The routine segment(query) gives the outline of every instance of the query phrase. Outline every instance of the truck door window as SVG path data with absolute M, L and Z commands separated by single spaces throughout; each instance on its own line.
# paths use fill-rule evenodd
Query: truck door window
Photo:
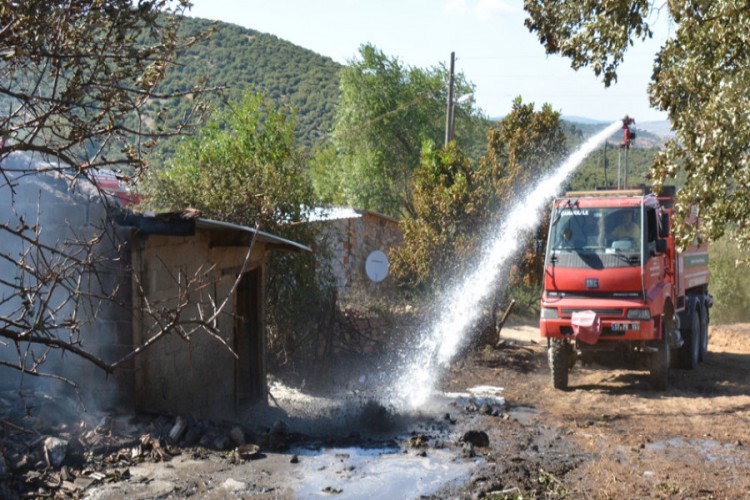
M 646 211 L 647 237 L 647 247 L 649 255 L 653 254 L 656 249 L 656 242 L 658 233 L 657 216 L 655 208 L 647 208 Z

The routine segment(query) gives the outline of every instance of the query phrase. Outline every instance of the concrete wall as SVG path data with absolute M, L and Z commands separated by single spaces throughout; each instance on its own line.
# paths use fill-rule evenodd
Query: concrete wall
M 364 302 L 384 298 L 395 290 L 394 280 L 389 275 L 383 281 L 376 283 L 369 280 L 365 271 L 365 263 L 371 252 L 379 250 L 388 255 L 390 249 L 402 243 L 403 237 L 398 222 L 391 218 L 370 212 L 362 211 L 359 217 L 353 217 L 315 222 L 322 225 L 322 237 L 332 252 L 328 261 L 337 283 L 339 299 L 345 302 Z
M 233 416 L 236 411 L 238 362 L 223 343 L 234 349 L 237 342 L 235 335 L 235 321 L 236 300 L 233 294 L 215 321 L 216 338 L 199 329 L 186 339 L 173 331 L 153 343 L 136 361 L 135 390 L 137 406 L 167 412 L 192 414 L 198 417 L 217 419 Z M 156 317 L 164 325 L 168 319 L 160 316 L 157 311 L 175 309 L 182 298 L 190 304 L 181 311 L 181 320 L 200 317 L 200 309 L 205 316 L 210 316 L 213 308 L 212 303 L 219 304 L 228 296 L 247 252 L 245 247 L 212 247 L 212 231 L 198 230 L 194 237 L 150 236 L 141 240 L 133 252 L 133 298 L 134 308 L 133 337 L 136 343 L 147 342 L 161 330 Z M 266 250 L 263 245 L 255 245 L 248 270 L 263 265 Z M 200 278 L 189 286 L 188 281 Z

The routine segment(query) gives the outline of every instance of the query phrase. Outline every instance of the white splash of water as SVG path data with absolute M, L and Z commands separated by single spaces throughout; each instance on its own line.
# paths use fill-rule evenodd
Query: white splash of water
M 524 244 L 525 236 L 537 226 L 540 210 L 553 197 L 557 194 L 562 184 L 584 159 L 606 139 L 622 127 L 622 122 L 618 120 L 587 141 L 553 172 L 540 180 L 504 219 L 494 240 L 490 241 L 479 264 L 442 302 L 442 314 L 434 323 L 431 330 L 425 332 L 397 379 L 390 404 L 398 408 L 420 408 L 430 397 L 441 368 L 445 366 L 467 340 L 466 333 L 481 311 L 480 302 L 492 291 L 503 268 Z

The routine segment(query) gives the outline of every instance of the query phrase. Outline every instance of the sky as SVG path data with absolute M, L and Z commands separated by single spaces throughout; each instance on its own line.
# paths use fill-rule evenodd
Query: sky
M 357 59 L 360 45 L 369 43 L 408 66 L 428 68 L 443 64 L 449 66 L 451 51 L 456 55 L 455 70 L 464 74 L 476 87 L 474 104 L 490 117 L 500 117 L 509 112 L 514 98 L 521 96 L 525 102 L 534 102 L 538 108 L 546 102 L 567 117 L 580 117 L 611 122 L 628 114 L 640 122 L 666 120 L 666 114 L 649 106 L 647 91 L 656 52 L 670 34 L 670 27 L 665 16 L 650 21 L 655 37 L 644 42 L 637 41 L 628 51 L 618 73 L 618 82 L 607 89 L 588 67 L 575 72 L 567 59 L 545 53 L 535 34 L 530 33 L 524 25 L 523 0 L 194 0 L 188 16 L 224 21 L 276 36 L 344 64 Z

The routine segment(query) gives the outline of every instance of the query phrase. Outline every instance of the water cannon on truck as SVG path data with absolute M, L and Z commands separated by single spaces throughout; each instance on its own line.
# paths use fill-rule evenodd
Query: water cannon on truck
M 570 370 L 579 361 L 586 366 L 595 363 L 607 366 L 649 370 L 651 384 L 658 390 L 667 389 L 670 368 L 695 369 L 706 356 L 710 310 L 713 301 L 709 292 L 708 250 L 706 242 L 696 241 L 682 252 L 677 248 L 673 234 L 673 209 L 676 190 L 667 186 L 659 195 L 642 188 L 625 188 L 619 189 L 569 192 L 553 201 L 545 260 L 540 319 L 540 335 L 547 340 L 549 364 L 553 387 L 567 390 Z M 623 121 L 627 133 L 630 124 Z

